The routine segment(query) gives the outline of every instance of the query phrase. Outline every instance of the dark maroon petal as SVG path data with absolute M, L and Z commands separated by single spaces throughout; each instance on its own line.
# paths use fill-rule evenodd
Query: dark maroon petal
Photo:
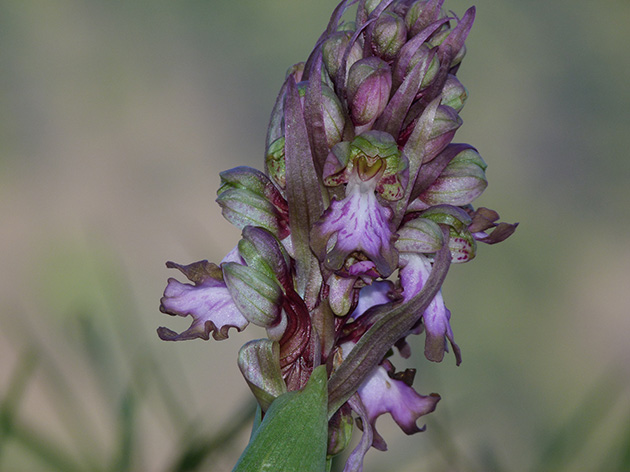
M 487 244 L 495 244 L 503 241 L 513 234 L 516 230 L 519 223 L 510 224 L 502 222 L 498 224 L 494 230 L 488 235 L 483 234 L 483 236 L 478 233 L 473 234 L 476 240 L 483 242 Z

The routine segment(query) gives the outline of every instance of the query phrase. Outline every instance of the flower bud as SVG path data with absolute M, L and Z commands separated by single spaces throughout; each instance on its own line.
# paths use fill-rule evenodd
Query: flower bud
M 441 104 L 452 108 L 459 113 L 463 108 L 468 95 L 466 89 L 455 75 L 449 74 L 443 87 Z
M 341 102 L 335 93 L 329 86 L 322 84 L 322 105 L 324 124 L 326 135 L 326 141 L 329 148 L 331 148 L 342 140 L 346 119 Z
M 382 0 L 365 0 L 365 2 L 360 2 L 359 6 L 357 10 L 357 23 L 361 24 L 365 23 L 371 13 L 378 7 Z
M 287 70 L 286 75 L 287 78 L 292 75 L 293 75 L 294 78 L 296 83 L 299 83 L 302 79 L 302 78 L 304 71 L 305 64 L 304 62 L 300 62 L 293 65 Z
M 337 74 L 347 48 L 354 33 L 346 31 L 338 31 L 330 36 L 322 45 L 322 55 L 323 61 L 333 81 Z M 347 59 L 346 68 L 346 75 L 354 63 L 363 57 L 362 45 L 357 41 L 352 44 L 350 53 Z
M 333 416 L 329 422 L 328 431 L 328 446 L 327 455 L 331 457 L 342 452 L 349 445 L 352 435 L 354 423 L 350 408 L 338 410 Z
M 333 313 L 338 316 L 344 316 L 349 313 L 353 301 L 352 292 L 357 277 L 350 277 L 340 276 L 334 273 L 329 278 L 327 282 L 329 286 L 329 303 Z
M 350 69 L 348 74 L 347 89 L 348 99 L 352 120 L 358 126 L 367 124 L 376 119 L 383 111 L 388 103 L 392 84 L 392 77 L 389 65 L 381 59 L 373 56 L 356 62 Z
M 442 1 L 428 0 L 418 0 L 412 4 L 405 15 L 405 22 L 410 35 L 412 37 L 416 35 L 432 22 L 439 18 Z
M 400 50 L 407 40 L 407 30 L 404 20 L 399 16 L 390 12 L 386 12 L 378 18 L 375 24 L 372 36 L 372 48 L 375 55 L 380 57 L 386 61 L 390 61 L 394 60 Z
M 487 182 L 485 174 L 486 164 L 474 148 L 467 148 L 455 156 L 438 177 L 418 198 L 423 202 L 429 205 L 449 204 L 450 205 L 461 206 L 469 204 L 481 194 L 487 186 Z
M 443 150 L 452 140 L 457 130 L 462 124 L 462 120 L 454 109 L 443 105 L 439 105 L 435 114 L 428 140 L 425 146 L 424 162 L 431 160 Z
M 437 54 L 431 54 L 431 48 L 425 44 L 424 44 L 419 47 L 410 60 L 405 72 L 405 76 L 410 73 L 417 64 L 421 63 L 425 63 L 431 60 L 430 64 L 423 66 L 426 68 L 426 72 L 423 78 L 422 78 L 419 90 L 426 88 L 435 78 L 439 70 L 440 64 Z

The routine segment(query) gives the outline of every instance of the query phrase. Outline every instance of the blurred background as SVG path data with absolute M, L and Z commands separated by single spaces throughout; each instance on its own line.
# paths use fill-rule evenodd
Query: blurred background
M 248 440 L 252 405 L 235 361 L 240 345 L 263 334 L 252 327 L 226 341 L 160 342 L 154 330 L 162 324 L 179 331 L 190 323 L 158 312 L 159 299 L 170 275 L 163 262 L 219 261 L 239 240 L 239 231 L 223 220 L 214 201 L 219 171 L 242 164 L 262 168 L 267 120 L 288 66 L 306 58 L 338 0 L 58 0 L 0 0 L 0 469 L 8 471 L 229 471 Z M 416 390 L 443 395 L 437 411 L 426 418 L 427 432 L 408 437 L 387 417 L 377 423 L 391 451 L 367 453 L 366 471 L 630 471 L 630 286 L 629 203 L 630 57 L 630 2 L 622 0 L 527 0 L 476 0 L 477 19 L 467 42 L 468 53 L 458 74 L 470 93 L 456 141 L 472 143 L 488 163 L 489 188 L 476 204 L 498 209 L 504 221 L 522 223 L 514 236 L 496 247 L 481 246 L 474 263 L 452 267 L 444 292 L 464 361 L 458 368 L 450 355 L 439 365 L 418 356 L 396 367 L 417 366 Z M 470 4 L 463 0 L 447 0 L 446 7 L 461 15 Z

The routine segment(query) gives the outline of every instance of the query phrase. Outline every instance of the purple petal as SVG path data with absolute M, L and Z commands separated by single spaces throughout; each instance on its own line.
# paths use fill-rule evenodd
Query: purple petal
M 357 261 L 359 262 L 354 262 L 347 267 L 347 271 L 348 275 L 355 277 L 361 277 L 366 283 L 370 283 L 373 279 L 379 277 L 378 273 L 375 269 L 375 264 L 371 261 Z
M 175 316 L 192 316 L 193 322 L 188 329 L 179 334 L 165 327 L 160 327 L 157 332 L 161 339 L 173 341 L 194 339 L 199 338 L 208 340 L 211 331 L 215 340 L 227 339 L 229 328 L 234 327 L 240 332 L 247 326 L 248 322 L 235 305 L 225 284 L 221 279 L 206 274 L 202 275 L 196 274 L 194 285 L 182 283 L 172 278 L 168 278 L 168 283 L 161 301 L 160 311 Z M 190 266 L 179 266 L 172 263 L 169 267 L 178 268 L 190 278 Z
M 351 315 L 352 318 L 357 319 L 366 311 L 373 306 L 391 302 L 391 300 L 388 296 L 388 294 L 392 289 L 392 283 L 389 281 L 376 281 L 370 285 L 362 288 L 359 292 L 359 298 L 357 306 Z
M 315 225 L 312 232 L 313 248 L 328 267 L 334 270 L 340 270 L 348 256 L 355 251 L 361 252 L 374 262 L 377 271 L 384 277 L 389 276 L 396 267 L 398 260 L 398 254 L 393 246 L 395 236 L 391 228 L 391 221 L 392 213 L 390 209 L 381 205 L 376 198 L 372 182 L 356 182 L 351 178 L 346 188 L 346 197 L 342 200 L 334 200 Z M 328 250 L 330 238 L 336 238 L 333 249 Z
M 378 366 L 357 392 L 368 414 L 368 419 L 374 430 L 374 446 L 380 449 L 386 446 L 385 442 L 377 432 L 375 426 L 376 418 L 385 413 L 390 413 L 392 417 L 406 434 L 411 434 L 425 430 L 417 426 L 416 421 L 422 416 L 435 410 L 436 405 L 440 399 L 440 395 L 434 394 L 427 396 L 420 395 L 403 381 L 392 379 L 384 366 Z
M 453 333 L 449 323 L 450 317 L 450 312 L 445 306 L 440 290 L 423 313 L 423 325 L 426 330 L 425 355 L 429 360 L 440 362 L 443 358 L 446 347 L 446 338 L 450 341 L 454 351 L 458 366 L 461 361 L 460 351 L 458 346 L 454 343 Z M 400 283 L 403 288 L 403 295 L 405 302 L 420 292 L 431 272 L 431 265 L 429 260 L 426 256 L 419 254 L 403 253 L 401 257 Z
M 366 409 L 358 395 L 353 395 L 348 401 L 348 403 L 351 407 L 359 416 L 362 422 L 363 430 L 362 438 L 359 443 L 349 456 L 344 467 L 343 472 L 363 472 L 363 459 L 369 449 L 372 445 L 374 440 L 374 430 L 369 420 L 368 413 Z

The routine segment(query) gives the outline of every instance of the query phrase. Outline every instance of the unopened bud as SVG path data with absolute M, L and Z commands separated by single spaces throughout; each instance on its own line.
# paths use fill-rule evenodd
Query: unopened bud
M 449 204 L 450 205 L 461 206 L 469 204 L 483 192 L 487 186 L 487 182 L 485 174 L 486 164 L 474 148 L 467 148 L 454 157 L 434 182 L 419 196 L 420 200 L 429 205 Z
M 328 427 L 328 444 L 327 455 L 331 457 L 341 452 L 349 445 L 352 435 L 354 424 L 353 418 L 350 410 L 346 407 L 339 410 L 335 413 L 329 422 Z
M 267 410 L 275 398 L 286 392 L 287 388 L 283 378 L 280 366 L 280 353 L 279 344 L 268 339 L 257 339 L 249 342 L 241 347 L 238 356 L 238 365 L 247 383 L 258 402 L 263 412 Z
M 423 44 L 417 50 L 409 61 L 405 75 L 409 74 L 417 64 L 424 63 L 422 67 L 427 71 L 421 81 L 419 89 L 421 90 L 427 87 L 435 78 L 439 70 L 440 64 L 437 54 L 431 54 L 431 48 L 425 44 Z M 430 60 L 431 61 L 427 66 L 426 63 Z
M 414 36 L 431 23 L 439 18 L 440 12 L 440 6 L 441 2 L 433 0 L 417 0 L 409 8 L 405 17 L 405 22 L 411 36 Z
M 352 120 L 358 126 L 367 124 L 376 119 L 383 111 L 388 103 L 392 84 L 391 70 L 388 64 L 380 58 L 374 57 L 369 57 L 356 62 L 350 69 L 348 74 L 347 91 Z
M 425 146 L 425 151 L 424 158 L 425 162 L 432 159 L 444 149 L 452 140 L 458 128 L 462 125 L 462 121 L 457 112 L 452 108 L 443 105 L 439 105 L 432 123 L 428 141 Z
M 326 140 L 329 148 L 331 148 L 342 140 L 343 132 L 346 120 L 342 105 L 337 96 L 331 88 L 324 84 L 322 84 L 322 107 L 325 131 L 326 133 Z
M 395 59 L 398 53 L 407 40 L 407 30 L 404 20 L 399 16 L 390 12 L 386 12 L 378 18 L 375 24 L 372 37 L 372 47 L 375 54 L 386 61 L 391 61 Z
M 350 43 L 353 33 L 348 31 L 338 31 L 329 37 L 322 45 L 322 59 L 332 79 L 336 77 L 345 53 Z M 362 45 L 357 41 L 352 44 L 346 64 L 346 74 L 354 63 L 363 57 L 363 52 Z
M 441 104 L 452 108 L 459 113 L 463 108 L 468 95 L 466 89 L 455 75 L 449 74 L 443 88 Z
M 249 267 L 263 273 L 272 279 L 276 279 L 281 283 L 287 282 L 289 274 L 290 259 L 284 248 L 272 234 L 266 230 L 260 227 L 246 226 L 242 232 L 242 238 L 238 244 L 238 250 L 240 255 Z
M 288 223 L 288 205 L 278 190 L 267 176 L 258 170 L 244 166 L 234 168 L 221 173 L 221 185 L 218 191 L 217 203 L 221 206 L 223 216 L 234 225 L 241 229 L 247 226 L 259 226 L 268 230 L 282 240 L 289 234 Z
M 330 307 L 333 313 L 338 316 L 345 316 L 350 310 L 353 300 L 352 293 L 356 279 L 355 277 L 345 277 L 333 273 L 329 278 L 327 282 L 329 286 L 329 301 Z
M 378 6 L 381 2 L 381 0 L 366 0 L 365 2 L 361 2 L 357 10 L 357 22 L 361 24 L 365 23 L 369 16 Z
M 299 83 L 302 79 L 302 78 L 304 71 L 305 64 L 304 62 L 300 62 L 293 65 L 287 70 L 286 75 L 287 78 L 292 75 L 293 76 L 296 83 Z

